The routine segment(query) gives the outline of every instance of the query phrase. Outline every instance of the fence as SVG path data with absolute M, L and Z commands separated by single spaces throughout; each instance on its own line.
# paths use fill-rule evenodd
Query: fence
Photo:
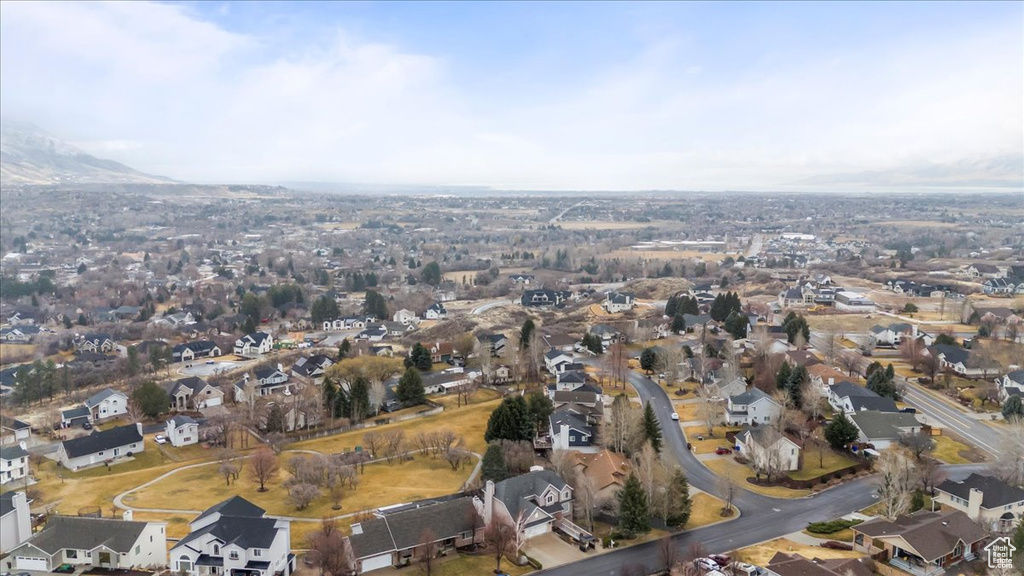
M 321 429 L 289 434 L 289 440 L 296 442 L 342 434 L 351 431 L 369 428 L 431 416 L 443 412 L 444 406 L 428 400 L 427 405 L 431 407 L 410 414 L 406 414 L 396 417 L 390 417 L 378 418 L 347 426 L 343 426 L 327 429 Z

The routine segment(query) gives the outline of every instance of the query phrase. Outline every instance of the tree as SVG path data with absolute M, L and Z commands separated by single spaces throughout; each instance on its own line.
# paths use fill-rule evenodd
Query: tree
M 423 267 L 420 275 L 423 282 L 432 286 L 437 286 L 440 284 L 442 277 L 440 266 L 436 261 L 432 261 Z
M 232 480 L 237 480 L 241 468 L 241 464 L 237 459 L 237 453 L 232 450 L 225 448 L 218 452 L 218 462 L 219 460 L 218 472 L 225 478 L 226 486 L 230 486 Z
M 509 550 L 516 535 L 516 529 L 508 519 L 502 515 L 494 515 L 486 529 L 484 535 L 484 540 L 494 557 L 496 562 L 495 575 L 501 572 L 501 560 Z
M 126 368 L 129 377 L 133 377 L 140 373 L 141 367 L 141 362 L 138 349 L 134 346 L 129 346 L 127 354 L 127 364 Z
M 405 405 L 415 405 L 424 403 L 426 400 L 423 382 L 419 372 L 416 368 L 410 366 L 399 380 L 396 390 L 396 398 Z
M 435 532 L 428 527 L 423 529 L 420 535 L 418 544 L 415 550 L 415 554 L 423 570 L 424 576 L 432 576 L 434 560 L 438 552 L 438 539 Z
M 788 384 L 792 374 L 792 369 L 788 362 L 783 362 L 776 373 L 775 379 L 776 389 L 785 390 Z
M 248 467 L 249 473 L 252 480 L 259 484 L 258 492 L 265 492 L 267 483 L 277 475 L 279 470 L 279 460 L 277 455 L 268 447 L 261 448 L 249 458 Z
M 938 334 L 933 342 L 933 345 L 958 345 L 955 338 L 951 333 L 943 332 Z
M 725 330 L 736 340 L 746 338 L 749 324 L 749 320 L 746 315 L 735 311 L 732 311 L 726 319 L 724 325 Z
M 482 459 L 481 468 L 481 473 L 484 480 L 491 480 L 497 482 L 506 479 L 509 475 L 504 452 L 500 444 L 496 442 L 492 442 L 488 446 Z
M 618 490 L 617 497 L 619 508 L 619 520 L 618 525 L 619 531 L 628 538 L 633 538 L 639 535 L 645 534 L 651 530 L 648 503 L 648 499 L 638 478 L 634 473 L 630 473 L 622 489 Z
M 137 403 L 143 414 L 150 418 L 154 418 L 160 414 L 167 411 L 169 407 L 169 397 L 166 391 L 160 386 L 152 381 L 147 381 L 137 388 L 132 394 L 132 400 Z
M 241 303 L 239 307 L 239 311 L 253 321 L 254 326 L 261 320 L 261 304 L 258 296 L 251 292 L 246 292 L 242 298 Z
M 609 427 L 610 433 L 606 441 L 611 450 L 621 453 L 627 453 L 632 451 L 638 443 L 635 439 L 643 434 L 638 434 L 640 428 L 636 410 L 626 395 L 620 393 L 613 400 L 611 408 L 611 417 Z
M 520 347 L 524 349 L 529 348 L 531 341 L 536 329 L 534 321 L 531 319 L 527 319 L 523 324 L 520 331 L 519 343 Z
M 796 341 L 798 336 L 802 337 L 803 342 L 808 342 L 810 338 L 810 331 L 809 326 L 805 318 L 801 315 L 790 312 L 786 317 L 782 325 L 783 329 L 786 333 L 788 342 L 792 344 Z
M 282 433 L 286 431 L 287 421 L 285 412 L 281 404 L 275 403 L 269 407 L 267 415 L 265 429 L 269 433 Z
M 924 359 L 924 346 L 923 341 L 917 338 L 906 337 L 901 340 L 899 350 L 902 358 L 912 365 L 913 370 L 918 370 Z
M 899 516 L 907 512 L 911 504 L 911 497 L 916 483 L 914 460 L 909 453 L 899 448 L 890 448 L 883 451 L 875 464 L 876 471 L 880 473 L 880 479 L 876 491 L 882 504 L 882 515 L 890 520 L 894 520 Z
M 596 355 L 601 355 L 604 351 L 602 342 L 599 336 L 587 332 L 583 337 L 581 343 L 584 348 Z
M 369 382 L 364 376 L 358 376 L 351 382 L 348 393 L 348 400 L 350 408 L 350 418 L 356 422 L 360 422 L 370 414 L 369 389 Z
M 323 295 L 314 302 L 310 310 L 311 318 L 314 326 L 322 326 L 323 322 L 333 320 L 340 316 L 340 311 L 336 301 L 331 296 Z
M 880 370 L 876 370 L 867 378 L 867 388 L 880 396 L 892 398 L 894 400 L 899 400 L 899 396 L 894 379 L 887 371 Z
M 1019 395 L 1011 395 L 1005 402 L 1002 408 L 1002 414 L 1007 420 L 1011 420 L 1015 418 L 1024 418 L 1024 403 Z
M 490 415 L 485 433 L 485 441 L 490 442 L 500 439 L 515 441 L 532 441 L 535 425 L 525 399 L 518 395 L 505 398 Z
M 295 483 L 288 487 L 288 494 L 286 500 L 287 503 L 293 506 L 298 510 L 303 510 L 307 508 L 310 503 L 321 495 L 319 487 L 314 484 L 306 483 Z
M 662 438 L 661 428 L 650 402 L 648 401 L 645 407 L 643 417 L 643 429 L 645 438 L 650 444 L 656 453 L 660 453 Z
M 409 356 L 405 364 L 407 368 L 414 367 L 423 372 L 430 371 L 433 365 L 431 353 L 427 348 L 417 341 L 411 349 Z
M 1012 545 L 1019 551 L 1024 550 L 1024 517 L 1019 521 L 1011 540 Z M 1016 554 L 1013 561 L 1013 565 L 1018 569 L 1020 573 L 1024 573 L 1024 553 Z
M 918 307 L 914 304 L 909 302 L 905 304 L 902 310 L 903 313 L 911 314 L 919 312 Z
M 935 443 L 931 436 L 924 433 L 923 432 L 902 434 L 898 437 L 898 443 L 909 450 L 917 460 L 921 460 L 923 454 L 930 451 L 934 448 Z
M 652 348 L 644 348 L 641 353 L 640 358 L 640 365 L 643 370 L 649 374 L 653 371 L 657 361 L 657 356 L 655 350 Z
M 315 532 L 308 537 L 309 549 L 315 553 L 308 556 L 320 571 L 320 576 L 349 576 L 356 573 L 351 559 L 353 556 L 347 539 L 335 520 L 324 519 L 319 531 Z
M 338 349 L 338 361 L 345 359 L 351 350 L 351 343 L 347 337 L 340 342 Z
M 671 331 L 677 334 L 681 334 L 685 332 L 687 327 L 686 322 L 684 316 L 680 313 L 676 313 L 673 317 L 671 327 Z
M 1006 483 L 1018 486 L 1024 484 L 1024 419 L 1016 418 L 1011 420 L 1009 428 L 1004 434 L 999 449 L 995 467 L 996 475 Z
M 553 401 L 544 393 L 540 391 L 535 391 L 527 396 L 526 400 L 527 406 L 527 410 L 534 425 L 536 433 L 544 429 L 554 409 Z
M 378 319 L 385 319 L 389 317 L 386 301 L 380 293 L 372 290 L 367 290 L 365 294 L 364 309 L 364 313 Z
M 689 487 L 687 478 L 681 468 L 676 467 L 672 473 L 665 495 L 666 501 L 665 509 L 666 513 L 664 520 L 669 527 L 676 528 L 684 527 L 690 518 L 692 507 L 692 501 L 689 494 Z
M 835 450 L 840 451 L 858 438 L 859 432 L 856 426 L 846 417 L 845 413 L 839 413 L 833 418 L 832 422 L 826 426 L 824 435 L 830 446 Z

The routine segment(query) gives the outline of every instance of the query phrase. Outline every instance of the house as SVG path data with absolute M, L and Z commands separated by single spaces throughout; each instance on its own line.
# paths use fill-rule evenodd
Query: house
M 989 278 L 982 285 L 983 293 L 989 296 L 1007 296 L 1013 294 L 1019 281 L 1015 278 Z
M 564 366 L 573 363 L 573 359 L 570 355 L 553 348 L 544 354 L 545 367 L 549 373 L 554 374 L 564 371 Z
M 835 369 L 824 364 L 814 364 L 806 367 L 809 380 L 814 386 L 822 397 L 827 397 L 829 394 L 829 386 L 845 380 L 846 376 L 845 374 Z
M 791 350 L 786 352 L 784 360 L 793 367 L 802 366 L 807 367 L 821 364 L 821 361 L 814 353 L 807 350 Z
M 85 467 L 101 463 L 113 464 L 126 457 L 130 457 L 135 453 L 143 451 L 145 447 L 141 423 L 137 423 L 118 427 L 103 431 L 95 431 L 90 435 L 63 441 L 58 448 L 58 460 L 63 467 L 76 471 Z
M 423 374 L 422 378 L 425 394 L 439 394 L 448 392 L 471 383 L 478 373 L 474 372 L 466 372 L 444 371 L 445 372 Z
M 424 318 L 428 320 L 439 320 L 447 318 L 448 312 L 444 305 L 440 302 L 436 302 L 429 307 L 424 313 Z
M 191 325 L 196 323 L 195 319 L 191 313 L 192 312 L 179 312 L 154 319 L 153 323 L 157 325 L 161 325 L 175 328 L 183 326 Z
M 127 413 L 128 396 L 122 392 L 107 388 L 91 396 L 82 403 L 90 411 L 90 420 L 94 422 L 100 421 L 109 418 L 113 418 Z
M 606 295 L 606 299 L 602 306 L 608 313 L 617 313 L 630 310 L 634 307 L 634 295 L 629 293 L 612 292 Z
M 431 345 L 424 345 L 421 343 L 431 354 L 431 361 L 434 363 L 441 363 L 451 361 L 455 354 L 453 345 L 449 342 L 436 342 Z
M 16 343 L 28 343 L 41 332 L 40 326 L 30 325 L 25 326 L 17 326 L 0 329 L 0 341 Z
M 314 384 L 318 385 L 322 382 L 327 369 L 334 364 L 333 360 L 325 355 L 321 354 L 315 354 L 308 357 L 302 357 L 296 360 L 291 369 L 291 375 L 304 384 Z
M 88 565 L 98 569 L 118 570 L 163 568 L 167 563 L 166 522 L 130 522 L 131 513 L 127 511 L 125 520 L 87 517 L 51 516 L 44 529 L 13 550 L 10 556 L 18 570 L 51 571 L 64 564 L 75 566 Z
M 107 353 L 112 352 L 116 347 L 116 342 L 111 338 L 109 334 L 101 333 L 88 333 L 76 339 L 75 346 L 77 351 L 82 352 Z
M 510 366 L 506 365 L 499 365 L 494 368 L 490 378 L 490 383 L 502 384 L 511 381 L 512 377 L 512 370 Z
M 967 275 L 972 277 L 995 278 L 999 278 L 1003 276 L 998 267 L 992 264 L 975 262 L 969 265 L 965 270 Z
M 24 491 L 11 491 L 0 494 L 0 554 L 6 554 L 19 546 L 32 536 L 31 526 L 30 501 Z
M 987 378 L 989 373 L 998 371 L 1000 367 L 998 362 L 983 357 L 959 346 L 943 344 L 935 344 L 925 349 L 931 355 L 939 359 L 939 371 L 950 370 L 966 378 Z
M 222 355 L 221 349 L 214 342 L 207 340 L 199 340 L 174 346 L 172 350 L 172 362 L 189 362 L 201 358 L 214 358 Z
M 582 415 L 572 410 L 563 408 L 555 411 L 549 416 L 549 438 L 553 449 L 567 450 L 571 449 L 583 452 L 595 452 L 601 449 L 595 443 L 595 432 L 593 428 Z
M 615 500 L 617 493 L 624 485 L 630 471 L 629 461 L 624 455 L 605 449 L 593 453 L 573 452 L 577 477 L 585 477 L 589 480 L 594 491 L 595 506 L 603 502 L 611 502 Z
M 853 526 L 854 538 L 854 550 L 873 555 L 880 551 L 884 552 L 889 564 L 917 576 L 943 575 L 951 567 L 963 561 L 970 561 L 977 556 L 987 535 L 983 529 L 963 512 L 957 510 L 934 512 L 922 511 L 898 517 L 895 521 L 879 518 Z
M 771 426 L 748 426 L 736 434 L 735 439 L 737 452 L 750 460 L 756 470 L 770 470 L 777 472 L 793 471 L 800 469 L 801 453 L 801 446 Z
M 482 347 L 488 351 L 492 357 L 498 357 L 502 355 L 508 343 L 508 339 L 502 334 L 493 334 L 487 333 L 478 336 L 478 340 Z
M 873 576 L 875 573 L 869 565 L 870 560 L 866 558 L 851 558 L 821 559 L 816 557 L 809 560 L 797 554 L 790 554 L 783 552 L 777 552 L 771 559 L 766 567 L 769 574 L 780 576 Z
M 686 330 L 691 332 L 700 333 L 718 325 L 708 314 L 693 315 L 695 314 L 684 313 L 683 317 Z
M 509 277 L 511 283 L 521 285 L 531 285 L 534 281 L 534 275 L 518 274 L 511 274 Z
M 771 397 L 759 389 L 752 388 L 741 394 L 729 397 L 726 405 L 724 414 L 726 423 L 733 426 L 737 426 L 753 424 L 766 424 L 772 422 L 780 415 L 782 407 Z
M 644 340 L 657 340 L 667 338 L 672 335 L 671 327 L 671 323 L 663 317 L 654 317 L 636 320 L 634 323 L 634 328 L 639 333 L 645 335 Z
M 858 442 L 872 444 L 876 450 L 881 450 L 889 447 L 896 443 L 901 435 L 921 433 L 922 425 L 913 414 L 898 412 L 882 412 L 869 410 L 857 412 L 848 417 L 858 430 Z
M 355 339 L 365 340 L 373 342 L 378 342 L 383 340 L 388 334 L 388 328 L 382 324 L 373 324 L 363 329 L 356 335 Z
M 556 384 L 547 386 L 550 392 L 561 391 L 568 391 L 575 390 L 588 383 L 588 375 L 582 370 L 574 370 L 566 369 L 561 372 L 556 374 Z
M 869 332 L 869 337 L 871 342 L 874 346 L 887 347 L 894 347 L 899 346 L 904 338 L 917 338 L 919 334 L 917 325 L 906 323 L 894 323 L 887 326 L 876 325 L 871 328 Z
M 417 323 L 419 319 L 415 312 L 405 309 L 401 309 L 393 315 L 393 321 L 404 324 L 412 324 Z
M 0 440 L 0 445 L 15 444 L 28 440 L 31 434 L 31 426 L 27 423 L 4 415 L 0 415 Z
M 559 291 L 543 289 L 537 290 L 525 290 L 521 298 L 521 304 L 528 307 L 549 306 L 561 306 L 563 302 L 571 297 L 571 293 L 566 291 Z
M 394 357 L 394 348 L 390 345 L 370 345 L 366 348 L 369 355 L 383 357 Z
M 243 379 L 234 384 L 234 396 L 236 402 L 247 402 L 247 395 L 250 389 L 254 389 L 256 397 L 268 396 L 277 393 L 290 393 L 290 387 L 288 383 L 288 375 L 283 370 L 282 365 L 275 367 L 265 367 L 256 369 L 251 377 L 249 373 L 243 374 Z
M 621 332 L 610 326 L 603 324 L 594 325 L 590 330 L 590 333 L 600 338 L 602 344 L 602 348 L 606 350 L 614 343 L 620 341 L 624 341 L 625 337 Z
M 573 505 L 573 489 L 555 473 L 549 470 L 535 470 L 528 473 L 498 482 L 488 480 L 485 485 L 480 506 L 485 525 L 489 526 L 498 516 L 505 521 L 516 525 L 520 532 L 520 537 L 525 540 L 551 532 L 556 525 L 570 533 L 575 529 L 584 532 L 571 524 Z
M 545 333 L 540 336 L 544 346 L 550 349 L 555 349 L 568 354 L 574 350 L 577 340 L 563 333 Z
M 172 446 L 177 447 L 198 443 L 199 437 L 198 426 L 198 422 L 188 416 L 182 415 L 176 415 L 167 421 L 165 435 Z
M 384 327 L 386 331 L 386 336 L 398 338 L 403 336 L 407 333 L 412 331 L 416 328 L 413 324 L 405 325 L 400 323 L 386 321 L 381 323 Z
M 353 524 L 348 539 L 353 560 L 358 574 L 395 566 L 405 566 L 411 563 L 417 548 L 425 544 L 424 537 L 429 534 L 437 554 L 446 555 L 459 547 L 482 541 L 484 526 L 471 497 L 463 497 L 450 500 L 418 502 L 390 509 L 377 511 L 374 518 Z
M 0 485 L 16 482 L 28 476 L 29 472 L 29 456 L 27 451 L 19 445 L 9 446 L 0 447 Z
M 61 410 L 61 427 L 66 428 L 78 425 L 83 425 L 91 421 L 91 414 L 88 408 L 84 406 L 79 406 Z
M 814 294 L 812 291 L 805 291 L 802 286 L 797 286 L 780 292 L 778 299 L 779 306 L 783 308 L 804 307 L 812 305 Z
M 189 523 L 189 533 L 170 549 L 170 568 L 175 573 L 190 576 L 228 575 L 233 576 L 289 576 L 295 569 L 295 557 L 290 552 L 290 521 L 267 517 L 265 510 L 238 496 L 234 496 L 206 510 Z
M 235 342 L 234 349 L 234 354 L 240 356 L 245 356 L 250 357 L 265 354 L 269 352 L 273 349 L 273 337 L 269 333 L 263 332 L 256 332 L 242 337 Z
M 892 398 L 883 397 L 863 386 L 844 381 L 828 387 L 828 402 L 834 411 L 850 414 L 869 410 L 881 412 L 900 412 Z
M 1024 370 L 1014 370 L 997 379 L 996 380 L 1000 403 L 1004 403 L 1008 400 L 1010 396 L 1024 396 Z
M 711 398 L 715 398 L 719 400 L 733 396 L 737 396 L 747 391 L 747 381 L 742 377 L 738 376 L 729 382 L 723 380 L 718 382 L 712 383 L 706 385 L 708 394 Z
M 980 524 L 984 528 L 999 532 L 1005 532 L 1015 528 L 1020 520 L 1024 518 L 1024 489 L 1009 484 L 994 477 L 973 473 L 962 481 L 947 480 L 935 487 L 936 493 L 934 501 L 946 507 L 963 512 L 972 520 Z
M 174 381 L 168 392 L 172 410 L 178 411 L 199 410 L 209 407 L 222 405 L 224 400 L 224 392 L 199 377 L 188 377 Z

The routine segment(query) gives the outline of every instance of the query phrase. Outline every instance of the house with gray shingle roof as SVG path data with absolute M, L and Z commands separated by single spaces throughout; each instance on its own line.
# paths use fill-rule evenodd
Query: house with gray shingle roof
M 962 512 L 957 510 L 934 512 L 922 511 L 902 516 L 892 521 L 880 517 L 854 526 L 854 550 L 874 555 L 881 550 L 886 551 L 889 564 L 917 575 L 940 575 L 956 564 L 974 559 L 980 552 L 982 544 L 987 536 L 986 531 Z
M 733 426 L 739 426 L 753 424 L 765 424 L 775 421 L 780 415 L 782 408 L 774 399 L 758 388 L 751 388 L 744 393 L 729 397 L 724 410 L 724 418 L 726 423 Z
M 0 495 L 0 554 L 6 554 L 26 541 L 32 534 L 30 507 L 32 501 L 27 498 L 26 492 L 11 490 Z
M 19 445 L 13 445 L 0 447 L 0 485 L 11 483 L 26 477 L 29 473 L 29 456 L 27 451 Z
M 127 413 L 128 396 L 122 392 L 109 388 L 107 388 L 91 396 L 82 403 L 90 411 L 90 419 L 94 422 L 110 418 L 114 418 Z
M 935 487 L 937 493 L 935 501 L 943 505 L 966 513 L 970 519 L 996 531 L 1008 531 L 1017 525 L 1018 521 L 1024 518 L 1024 488 L 1014 486 L 994 477 L 973 473 L 962 481 L 947 480 Z
M 62 466 L 71 470 L 75 470 L 101 463 L 113 464 L 144 450 L 144 440 L 141 423 L 136 423 L 118 427 L 103 431 L 94 430 L 90 435 L 67 440 L 61 443 L 57 450 L 58 460 Z
M 85 565 L 113 570 L 160 568 L 167 565 L 166 522 L 139 522 L 104 518 L 52 516 L 43 530 L 12 551 L 10 557 L 18 570 L 51 571 L 62 564 Z
M 557 522 L 571 522 L 573 503 L 573 489 L 552 470 L 536 470 L 528 473 L 498 482 L 489 481 L 485 484 L 482 506 L 484 521 L 487 526 L 499 516 L 505 521 L 519 525 L 523 538 L 528 539 L 551 532 Z
M 887 448 L 896 443 L 901 435 L 921 433 L 922 425 L 913 414 L 898 412 L 863 411 L 855 413 L 849 416 L 850 421 L 858 428 L 858 442 L 873 444 L 876 450 L 881 450 Z

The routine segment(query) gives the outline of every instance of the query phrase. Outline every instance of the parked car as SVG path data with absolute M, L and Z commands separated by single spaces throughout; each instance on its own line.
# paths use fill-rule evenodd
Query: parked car
M 84 423 L 83 421 L 82 427 L 83 429 L 88 430 L 92 429 L 93 426 L 92 425 L 89 421 L 85 421 Z
M 697 558 L 694 562 L 697 567 L 704 570 L 715 570 L 719 567 L 716 562 L 709 558 Z
M 763 568 L 747 563 L 739 562 L 733 566 L 733 571 L 736 576 L 759 576 L 765 572 Z
M 675 421 L 679 421 L 679 417 L 678 413 L 673 412 L 671 415 L 671 419 Z
M 715 454 L 720 455 L 724 455 L 731 454 L 732 450 L 729 448 L 721 447 L 717 449 L 716 450 Z
M 708 558 L 716 562 L 717 565 L 722 567 L 726 566 L 731 562 L 731 558 L 727 555 L 721 554 L 713 554 L 708 556 Z
M 157 435 L 154 437 L 154 441 L 159 444 L 164 444 L 167 442 L 167 438 L 165 436 L 161 435 Z

